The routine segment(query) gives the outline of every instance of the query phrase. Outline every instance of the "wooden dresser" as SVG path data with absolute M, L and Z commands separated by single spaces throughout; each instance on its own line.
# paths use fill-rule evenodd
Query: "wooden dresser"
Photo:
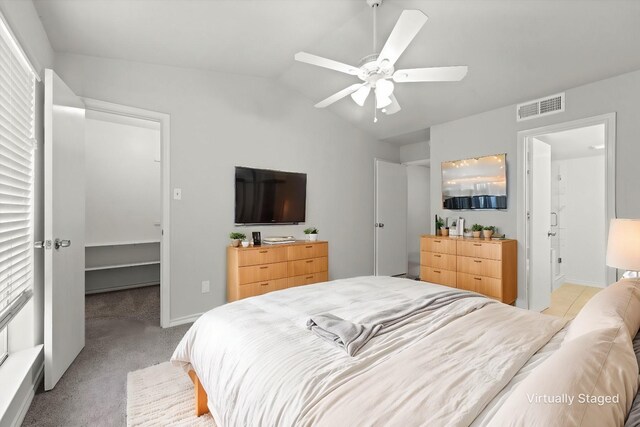
M 227 247 L 227 298 L 229 302 L 274 291 L 296 286 L 328 281 L 328 242 L 319 241 L 315 242 L 299 241 L 294 243 L 278 245 L 266 245 L 246 248 L 240 247 Z
M 421 236 L 420 277 L 422 281 L 440 284 L 480 293 L 508 304 L 514 303 L 517 296 L 517 240 L 496 240 L 425 235 Z

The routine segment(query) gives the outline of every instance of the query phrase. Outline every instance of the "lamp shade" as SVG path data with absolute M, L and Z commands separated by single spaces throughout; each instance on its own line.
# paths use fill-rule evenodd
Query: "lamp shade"
M 640 220 L 636 219 L 613 219 L 610 224 L 607 250 L 606 263 L 608 266 L 626 270 L 640 271 Z

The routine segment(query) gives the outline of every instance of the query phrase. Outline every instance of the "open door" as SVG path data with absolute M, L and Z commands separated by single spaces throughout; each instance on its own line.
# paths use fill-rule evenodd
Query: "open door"
M 392 276 L 406 274 L 408 269 L 407 228 L 407 173 L 406 166 L 379 160 L 376 160 L 375 167 L 375 275 Z
M 551 260 L 551 150 L 550 145 L 534 138 L 530 138 L 528 146 L 529 171 L 528 175 L 529 201 L 528 211 L 529 231 L 528 241 L 529 247 L 529 258 L 528 262 L 529 272 L 529 287 L 528 301 L 529 309 L 535 311 L 542 311 L 550 306 L 552 287 Z
M 45 301 L 44 347 L 45 359 L 45 390 L 52 389 L 85 345 L 85 291 L 84 278 L 85 256 L 84 252 L 85 214 L 85 160 L 84 156 L 85 142 L 85 113 L 84 104 L 51 69 L 46 69 L 45 74 L 45 99 L 44 118 L 45 130 L 44 153 L 44 216 L 45 220 L 44 235 L 45 264 L 44 275 Z

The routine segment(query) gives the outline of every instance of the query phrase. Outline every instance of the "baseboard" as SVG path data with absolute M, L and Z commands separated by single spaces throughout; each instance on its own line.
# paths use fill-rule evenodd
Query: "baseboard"
M 21 405 L 20 409 L 11 425 L 13 427 L 20 427 L 24 420 L 34 398 L 36 389 L 43 379 L 44 369 L 44 362 L 42 362 L 39 367 L 37 373 L 33 386 L 25 397 Z
M 607 286 L 600 283 L 584 280 L 576 279 L 568 277 L 565 280 L 566 283 L 579 285 L 586 286 L 602 288 L 606 287 Z
M 148 283 L 143 283 L 111 287 L 95 289 L 85 291 L 85 295 L 89 295 L 99 293 L 104 293 L 124 290 L 133 289 L 151 286 L 157 286 L 161 284 L 157 282 L 150 282 Z
M 184 316 L 172 319 L 170 319 L 169 323 L 169 327 L 172 327 L 195 322 L 203 313 L 198 313 L 192 315 Z

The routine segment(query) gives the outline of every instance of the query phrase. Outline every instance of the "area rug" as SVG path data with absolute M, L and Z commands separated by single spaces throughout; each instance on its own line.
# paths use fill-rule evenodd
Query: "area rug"
M 172 426 L 215 427 L 215 423 L 209 413 L 198 418 L 195 414 L 195 405 L 192 381 L 184 371 L 167 362 L 129 373 L 127 379 L 127 426 L 131 427 Z

